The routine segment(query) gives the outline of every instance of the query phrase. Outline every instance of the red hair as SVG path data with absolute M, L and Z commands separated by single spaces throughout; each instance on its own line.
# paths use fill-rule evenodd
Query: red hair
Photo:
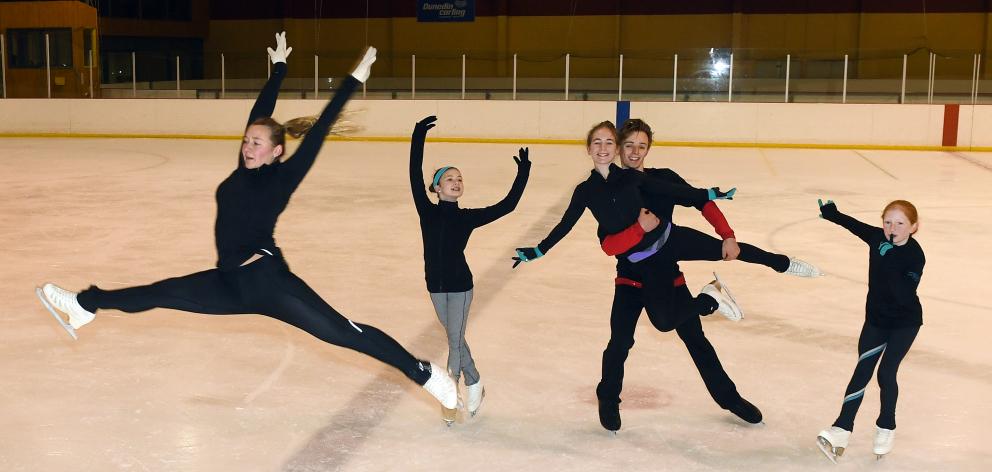
M 911 224 L 917 224 L 918 220 L 918 212 L 915 206 L 911 202 L 904 200 L 894 200 L 886 205 L 882 213 L 882 219 L 891 209 L 897 209 L 903 212 L 909 220 Z

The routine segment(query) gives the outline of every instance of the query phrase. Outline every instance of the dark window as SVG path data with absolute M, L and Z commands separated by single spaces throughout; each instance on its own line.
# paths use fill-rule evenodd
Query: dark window
M 171 1 L 167 0 L 150 1 L 144 0 L 140 3 L 141 19 L 150 20 L 163 20 L 168 19 L 169 8 Z
M 139 18 L 139 0 L 102 0 L 99 4 L 98 12 L 100 16 L 120 18 Z
M 162 20 L 185 21 L 191 20 L 192 0 L 101 0 L 98 5 L 98 14 L 102 17 L 153 20 Z
M 72 30 L 68 28 L 58 29 L 8 29 L 7 34 L 9 39 L 8 50 L 10 68 L 44 68 L 46 64 L 46 54 L 45 35 L 48 34 L 49 38 L 50 63 L 52 68 L 72 68 L 73 64 L 72 57 Z

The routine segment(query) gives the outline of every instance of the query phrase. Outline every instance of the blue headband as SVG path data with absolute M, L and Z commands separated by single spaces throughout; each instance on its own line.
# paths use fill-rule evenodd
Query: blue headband
M 438 185 L 441 177 L 447 170 L 451 169 L 451 166 L 443 166 L 436 171 L 432 180 L 432 188 Z

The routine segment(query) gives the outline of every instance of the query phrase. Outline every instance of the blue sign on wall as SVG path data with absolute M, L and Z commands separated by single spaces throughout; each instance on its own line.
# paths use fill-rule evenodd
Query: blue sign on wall
M 474 21 L 475 15 L 475 0 L 417 0 L 417 22 L 469 22 Z

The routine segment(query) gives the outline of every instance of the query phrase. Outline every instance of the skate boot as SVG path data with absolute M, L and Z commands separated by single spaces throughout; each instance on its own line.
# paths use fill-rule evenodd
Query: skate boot
M 484 386 L 481 381 L 474 384 L 466 386 L 467 402 L 467 409 L 469 414 L 473 417 L 476 415 L 481 407 L 482 402 L 485 396 L 485 390 Z
M 842 456 L 847 445 L 851 432 L 832 425 L 829 429 L 821 431 L 817 437 L 817 445 L 826 457 L 833 462 L 836 463 L 838 457 Z
M 426 370 L 430 373 L 430 377 L 423 387 L 426 390 L 439 401 L 444 409 L 455 410 L 457 407 L 458 399 L 457 388 L 454 382 L 444 369 L 433 363 L 429 363 L 421 361 L 418 363 L 421 370 Z
M 807 277 L 805 278 L 818 277 L 824 275 L 817 267 L 809 263 L 796 258 L 790 258 L 790 264 L 788 268 L 784 273 L 800 277 Z
M 601 425 L 607 430 L 613 432 L 615 435 L 621 426 L 621 419 L 619 411 L 619 402 L 615 401 L 600 399 L 598 403 L 599 407 L 599 417 Z
M 738 402 L 730 408 L 728 410 L 744 421 L 751 424 L 757 424 L 762 423 L 763 416 L 760 410 L 755 406 L 746 400 L 747 399 L 740 398 Z
M 84 309 L 77 301 L 77 293 L 65 290 L 51 283 L 47 283 L 41 288 L 36 288 L 36 294 L 44 305 L 73 339 L 78 339 L 75 330 L 90 322 L 95 318 L 95 314 Z M 65 319 L 60 313 L 66 314 Z
M 887 429 L 876 426 L 876 433 L 873 445 L 873 451 L 876 455 L 876 459 L 881 459 L 892 450 L 894 443 L 895 429 Z
M 701 289 L 700 293 L 708 295 L 715 299 L 718 303 L 717 311 L 731 321 L 740 321 L 743 317 L 743 313 L 728 288 L 722 282 L 716 273 L 714 272 L 715 279 Z

